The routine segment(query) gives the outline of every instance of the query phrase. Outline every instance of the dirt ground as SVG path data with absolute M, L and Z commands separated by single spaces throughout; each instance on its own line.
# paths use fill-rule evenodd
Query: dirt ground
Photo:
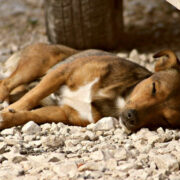
M 164 0 L 157 0 L 159 1 L 153 0 L 148 1 L 138 0 L 132 1 L 124 1 L 124 12 L 125 30 L 127 42 L 125 47 L 129 49 L 135 48 L 144 52 L 155 51 L 165 48 L 171 48 L 172 50 L 179 51 L 180 43 L 180 11 L 175 8 Z
M 163 0 L 152 0 L 148 2 L 141 0 L 132 1 L 130 0 L 125 0 L 124 3 L 124 27 L 125 35 L 122 36 L 122 40 L 118 49 L 118 51 L 129 51 L 135 48 L 143 52 L 153 52 L 165 48 L 171 48 L 177 52 L 180 51 L 180 12 L 171 5 Z M 20 48 L 32 43 L 41 41 L 42 42 L 47 42 L 46 32 L 44 18 L 44 13 L 43 0 L 35 1 L 37 0 L 0 0 L 0 60 L 6 59 L 6 56 Z

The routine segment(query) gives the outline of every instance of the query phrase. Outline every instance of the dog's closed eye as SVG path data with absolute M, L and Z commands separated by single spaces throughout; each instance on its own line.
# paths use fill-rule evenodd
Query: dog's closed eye
M 156 94 L 156 85 L 154 81 L 152 84 L 152 95 L 155 96 Z

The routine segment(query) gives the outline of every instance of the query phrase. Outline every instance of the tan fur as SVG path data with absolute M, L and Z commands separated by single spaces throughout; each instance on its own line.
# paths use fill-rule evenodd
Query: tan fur
M 29 83 L 38 78 L 41 77 L 54 65 L 71 55 L 77 53 L 77 51 L 73 49 L 64 46 L 56 45 L 51 45 L 40 43 L 30 46 L 26 47 L 23 51 L 19 52 L 15 55 L 12 56 L 6 64 L 6 68 L 8 68 L 14 72 L 7 78 L 1 81 L 0 96 L 0 101 L 4 101 L 8 96 L 11 91 L 19 85 Z M 15 70 L 10 69 L 11 66 L 12 68 L 12 59 L 14 62 L 14 64 L 16 68 Z
M 179 105 L 175 100 L 180 97 L 179 93 L 175 93 L 179 89 L 180 79 L 178 65 L 173 62 L 172 56 L 168 56 L 168 67 L 161 65 L 163 71 L 159 71 L 153 74 L 144 68 L 136 64 L 110 54 L 102 53 L 99 55 L 80 56 L 69 62 L 62 64 L 48 73 L 46 73 L 52 66 L 67 57 L 78 52 L 70 48 L 53 45 L 40 44 L 30 46 L 22 51 L 22 56 L 16 69 L 9 78 L 3 80 L 0 85 L 0 100 L 4 101 L 10 94 L 12 90 L 21 84 L 28 84 L 40 77 L 44 76 L 41 81 L 21 98 L 6 108 L 1 113 L 0 129 L 23 124 L 33 119 L 36 123 L 55 122 L 62 122 L 68 124 L 85 126 L 91 122 L 96 122 L 101 118 L 107 116 L 119 117 L 121 114 L 123 122 L 129 130 L 134 130 L 146 126 L 162 125 L 166 126 L 170 124 L 180 125 L 179 120 L 180 108 L 178 109 Z M 35 109 L 45 97 L 49 97 L 53 93 L 59 96 L 59 105 L 53 105 Z M 127 113 L 129 109 L 133 109 L 133 118 L 138 115 L 135 119 L 128 119 Z M 162 113 L 166 116 L 166 120 L 160 118 Z M 86 116 L 82 110 L 92 114 Z M 28 54 L 32 54 L 27 61 Z M 132 122 L 136 124 L 131 125 Z
M 133 90 L 128 99 L 126 105 L 122 114 L 122 118 L 127 127 L 132 130 L 136 130 L 142 127 L 156 127 L 160 126 L 174 128 L 180 128 L 180 68 L 179 61 L 174 53 L 170 50 L 162 51 L 155 55 L 156 59 L 162 56 L 168 56 L 163 62 L 161 58 L 156 64 L 155 70 L 158 71 L 148 78 L 139 83 Z M 130 110 L 135 112 L 135 118 L 130 118 L 128 119 L 127 115 Z M 132 122 L 134 123 L 130 123 L 130 119 Z
M 164 70 L 169 68 L 174 67 L 177 65 L 177 58 L 175 54 L 170 50 L 166 49 L 168 50 L 164 50 L 159 52 L 153 55 L 155 56 L 152 57 L 156 58 L 160 58 L 157 62 L 155 66 L 155 70 L 156 72 Z M 166 59 L 165 57 L 166 55 Z

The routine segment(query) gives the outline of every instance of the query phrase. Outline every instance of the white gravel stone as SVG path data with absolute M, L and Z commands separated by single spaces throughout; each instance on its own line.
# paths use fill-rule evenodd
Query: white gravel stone
M 173 171 L 178 171 L 179 169 L 179 164 L 176 158 L 173 156 L 169 154 L 164 154 L 162 155 L 161 154 L 154 156 L 153 159 L 159 169 L 163 169 Z
M 76 152 L 82 149 L 82 145 L 80 144 L 76 144 L 78 145 L 70 147 L 66 147 L 63 149 L 67 152 L 72 152 L 70 153 Z
M 134 146 L 139 152 L 144 153 L 148 153 L 152 147 L 149 143 L 148 145 L 148 142 L 142 138 L 142 139 L 139 140 L 134 142 Z
M 50 131 L 55 133 L 59 131 L 60 129 L 56 123 L 52 123 L 51 126 L 51 127 Z
M 127 153 L 125 149 L 120 149 L 116 150 L 116 151 L 114 155 L 114 158 L 118 160 L 126 160 L 128 156 L 127 157 Z
M 82 133 L 83 131 L 83 127 L 77 126 L 72 126 L 68 128 L 68 130 L 71 134 Z
M 5 141 L 6 144 L 10 146 L 17 145 L 19 142 L 19 140 L 12 138 L 6 138 Z
M 102 161 L 100 162 L 88 162 L 80 166 L 78 169 L 80 172 L 83 171 L 88 171 L 86 170 L 93 171 L 103 171 L 105 167 L 105 163 Z
M 0 163 L 4 162 L 2 161 L 9 160 L 7 158 L 2 155 L 0 155 Z
M 14 128 L 9 128 L 5 129 L 1 131 L 1 135 L 7 135 L 5 136 L 10 135 L 14 135 L 15 131 Z
M 141 169 L 137 170 L 133 169 L 129 171 L 130 177 L 129 178 L 142 180 L 146 180 L 149 175 L 144 169 Z
M 51 147 L 59 147 L 64 145 L 64 141 L 63 138 L 62 138 L 58 136 L 53 135 L 46 137 L 42 138 L 42 145 L 46 147 L 46 146 Z
M 24 179 L 22 180 L 39 180 L 39 179 L 38 175 L 25 175 Z M 16 179 L 18 180 L 20 178 Z
M 32 147 L 40 147 L 42 145 L 42 141 L 40 140 L 35 140 L 37 141 L 33 141 L 29 142 L 29 145 Z
M 112 117 L 106 117 L 104 118 L 103 118 L 96 123 L 95 126 L 95 130 L 98 131 L 107 131 L 115 128 L 115 123 L 116 119 Z
M 175 150 L 170 153 L 178 160 L 179 163 L 180 161 L 180 152 L 179 154 L 180 151 Z
M 133 61 L 138 62 L 140 61 L 139 53 L 138 53 L 137 49 L 133 49 L 130 53 L 129 55 L 129 59 Z
M 33 135 L 29 135 L 25 133 L 23 134 L 24 140 L 24 141 L 29 142 L 35 140 L 36 136 L 37 135 L 31 134 Z
M 97 139 L 97 137 L 95 133 L 95 132 L 90 131 L 86 131 L 85 134 L 87 137 L 87 139 L 93 141 Z
M 102 151 L 104 156 L 104 160 L 106 161 L 110 159 L 114 158 L 114 147 L 110 148 L 112 147 L 108 148 L 110 149 L 106 148 Z
M 171 180 L 180 180 L 180 174 L 178 175 L 170 175 L 169 178 Z
M 112 158 L 106 161 L 106 167 L 111 170 L 115 170 L 117 167 L 117 160 L 113 158 Z
M 79 150 L 82 148 L 82 144 L 81 146 L 80 141 L 75 139 L 76 140 L 72 139 L 74 140 L 69 139 L 65 141 L 65 148 L 63 148 L 67 151 L 74 152 Z
M 46 123 L 41 125 L 42 132 L 49 131 L 50 131 L 51 127 L 51 124 L 50 123 Z
M 22 132 L 28 134 L 29 135 L 36 134 L 40 133 L 41 129 L 39 125 L 38 125 L 34 122 L 32 121 L 30 121 L 24 125 L 22 129 Z
M 87 138 L 85 134 L 86 133 L 80 132 L 76 131 L 78 132 L 71 134 L 71 138 L 74 139 L 82 140 L 86 140 Z
M 165 133 L 163 128 L 161 127 L 160 126 L 157 130 L 157 133 L 161 135 L 163 135 Z
M 4 142 L 0 142 L 0 154 L 3 154 L 5 151 L 7 147 L 7 143 Z
M 128 58 L 128 54 L 126 53 L 118 53 L 117 56 L 121 58 Z
M 141 61 L 146 62 L 147 60 L 147 56 L 144 54 L 140 54 L 139 57 Z
M 51 152 L 48 156 L 48 158 L 47 156 L 48 162 L 57 162 L 65 160 L 65 155 L 62 153 Z
M 63 177 L 67 177 L 71 178 L 75 177 L 75 176 L 77 172 L 77 165 L 73 162 L 68 161 L 70 162 L 66 162 L 59 164 L 57 164 L 57 165 L 53 167 L 53 171 L 57 173 L 59 175 L 57 176 Z
M 97 124 L 92 123 L 86 126 L 88 127 L 85 127 L 89 130 L 93 130 L 94 132 L 96 125 Z
M 27 158 L 24 156 L 16 155 L 12 158 L 12 162 L 15 163 L 19 163 L 23 161 L 27 161 Z
M 69 139 L 65 141 L 65 146 L 69 148 L 73 147 L 80 143 L 81 142 L 77 139 L 73 140 L 75 139 L 70 140 L 72 139 Z
M 104 159 L 104 155 L 102 151 L 98 150 L 100 151 L 97 151 L 93 152 L 90 156 L 90 158 L 94 160 L 99 161 Z
M 148 154 L 142 154 L 142 153 L 138 156 L 137 157 L 137 161 L 141 162 L 143 164 L 148 166 L 149 161 L 149 157 Z
M 128 162 L 121 164 L 116 168 L 121 171 L 127 172 L 131 169 L 134 169 L 135 165 L 135 163 L 133 162 Z

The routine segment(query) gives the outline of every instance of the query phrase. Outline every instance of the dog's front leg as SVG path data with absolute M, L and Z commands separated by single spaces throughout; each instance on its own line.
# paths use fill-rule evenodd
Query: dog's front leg
M 38 105 L 41 100 L 50 94 L 56 91 L 60 86 L 66 82 L 67 74 L 67 64 L 66 66 L 65 64 L 54 70 L 45 76 L 36 87 L 35 87 L 26 94 L 19 100 L 11 105 L 4 109 L 4 111 L 7 111 L 8 109 L 12 109 L 16 111 L 25 110 L 30 110 Z
M 10 128 L 11 127 L 21 125 L 26 123 L 31 120 L 39 124 L 51 122 L 56 122 L 54 123 L 60 122 L 67 123 L 68 120 L 66 116 L 65 109 L 64 107 L 52 106 L 47 106 L 49 107 L 44 107 L 36 110 L 28 111 L 7 112 L 3 112 L 3 110 L 0 114 L 0 129 Z
M 85 120 L 81 119 L 77 111 L 68 106 L 64 105 L 65 106 L 49 106 L 40 108 L 35 110 L 30 111 L 24 110 L 26 111 L 19 111 L 15 112 L 11 111 L 5 112 L 0 112 L 0 129 L 10 128 L 11 127 L 25 124 L 26 123 L 31 120 L 37 123 L 37 124 L 48 123 L 52 123 L 52 122 L 56 123 L 61 122 L 67 124 L 74 125 L 85 126 L 90 123 L 89 122 Z
M 3 109 L 8 107 L 9 105 L 9 98 L 6 98 L 0 105 L 0 111 L 3 110 Z

